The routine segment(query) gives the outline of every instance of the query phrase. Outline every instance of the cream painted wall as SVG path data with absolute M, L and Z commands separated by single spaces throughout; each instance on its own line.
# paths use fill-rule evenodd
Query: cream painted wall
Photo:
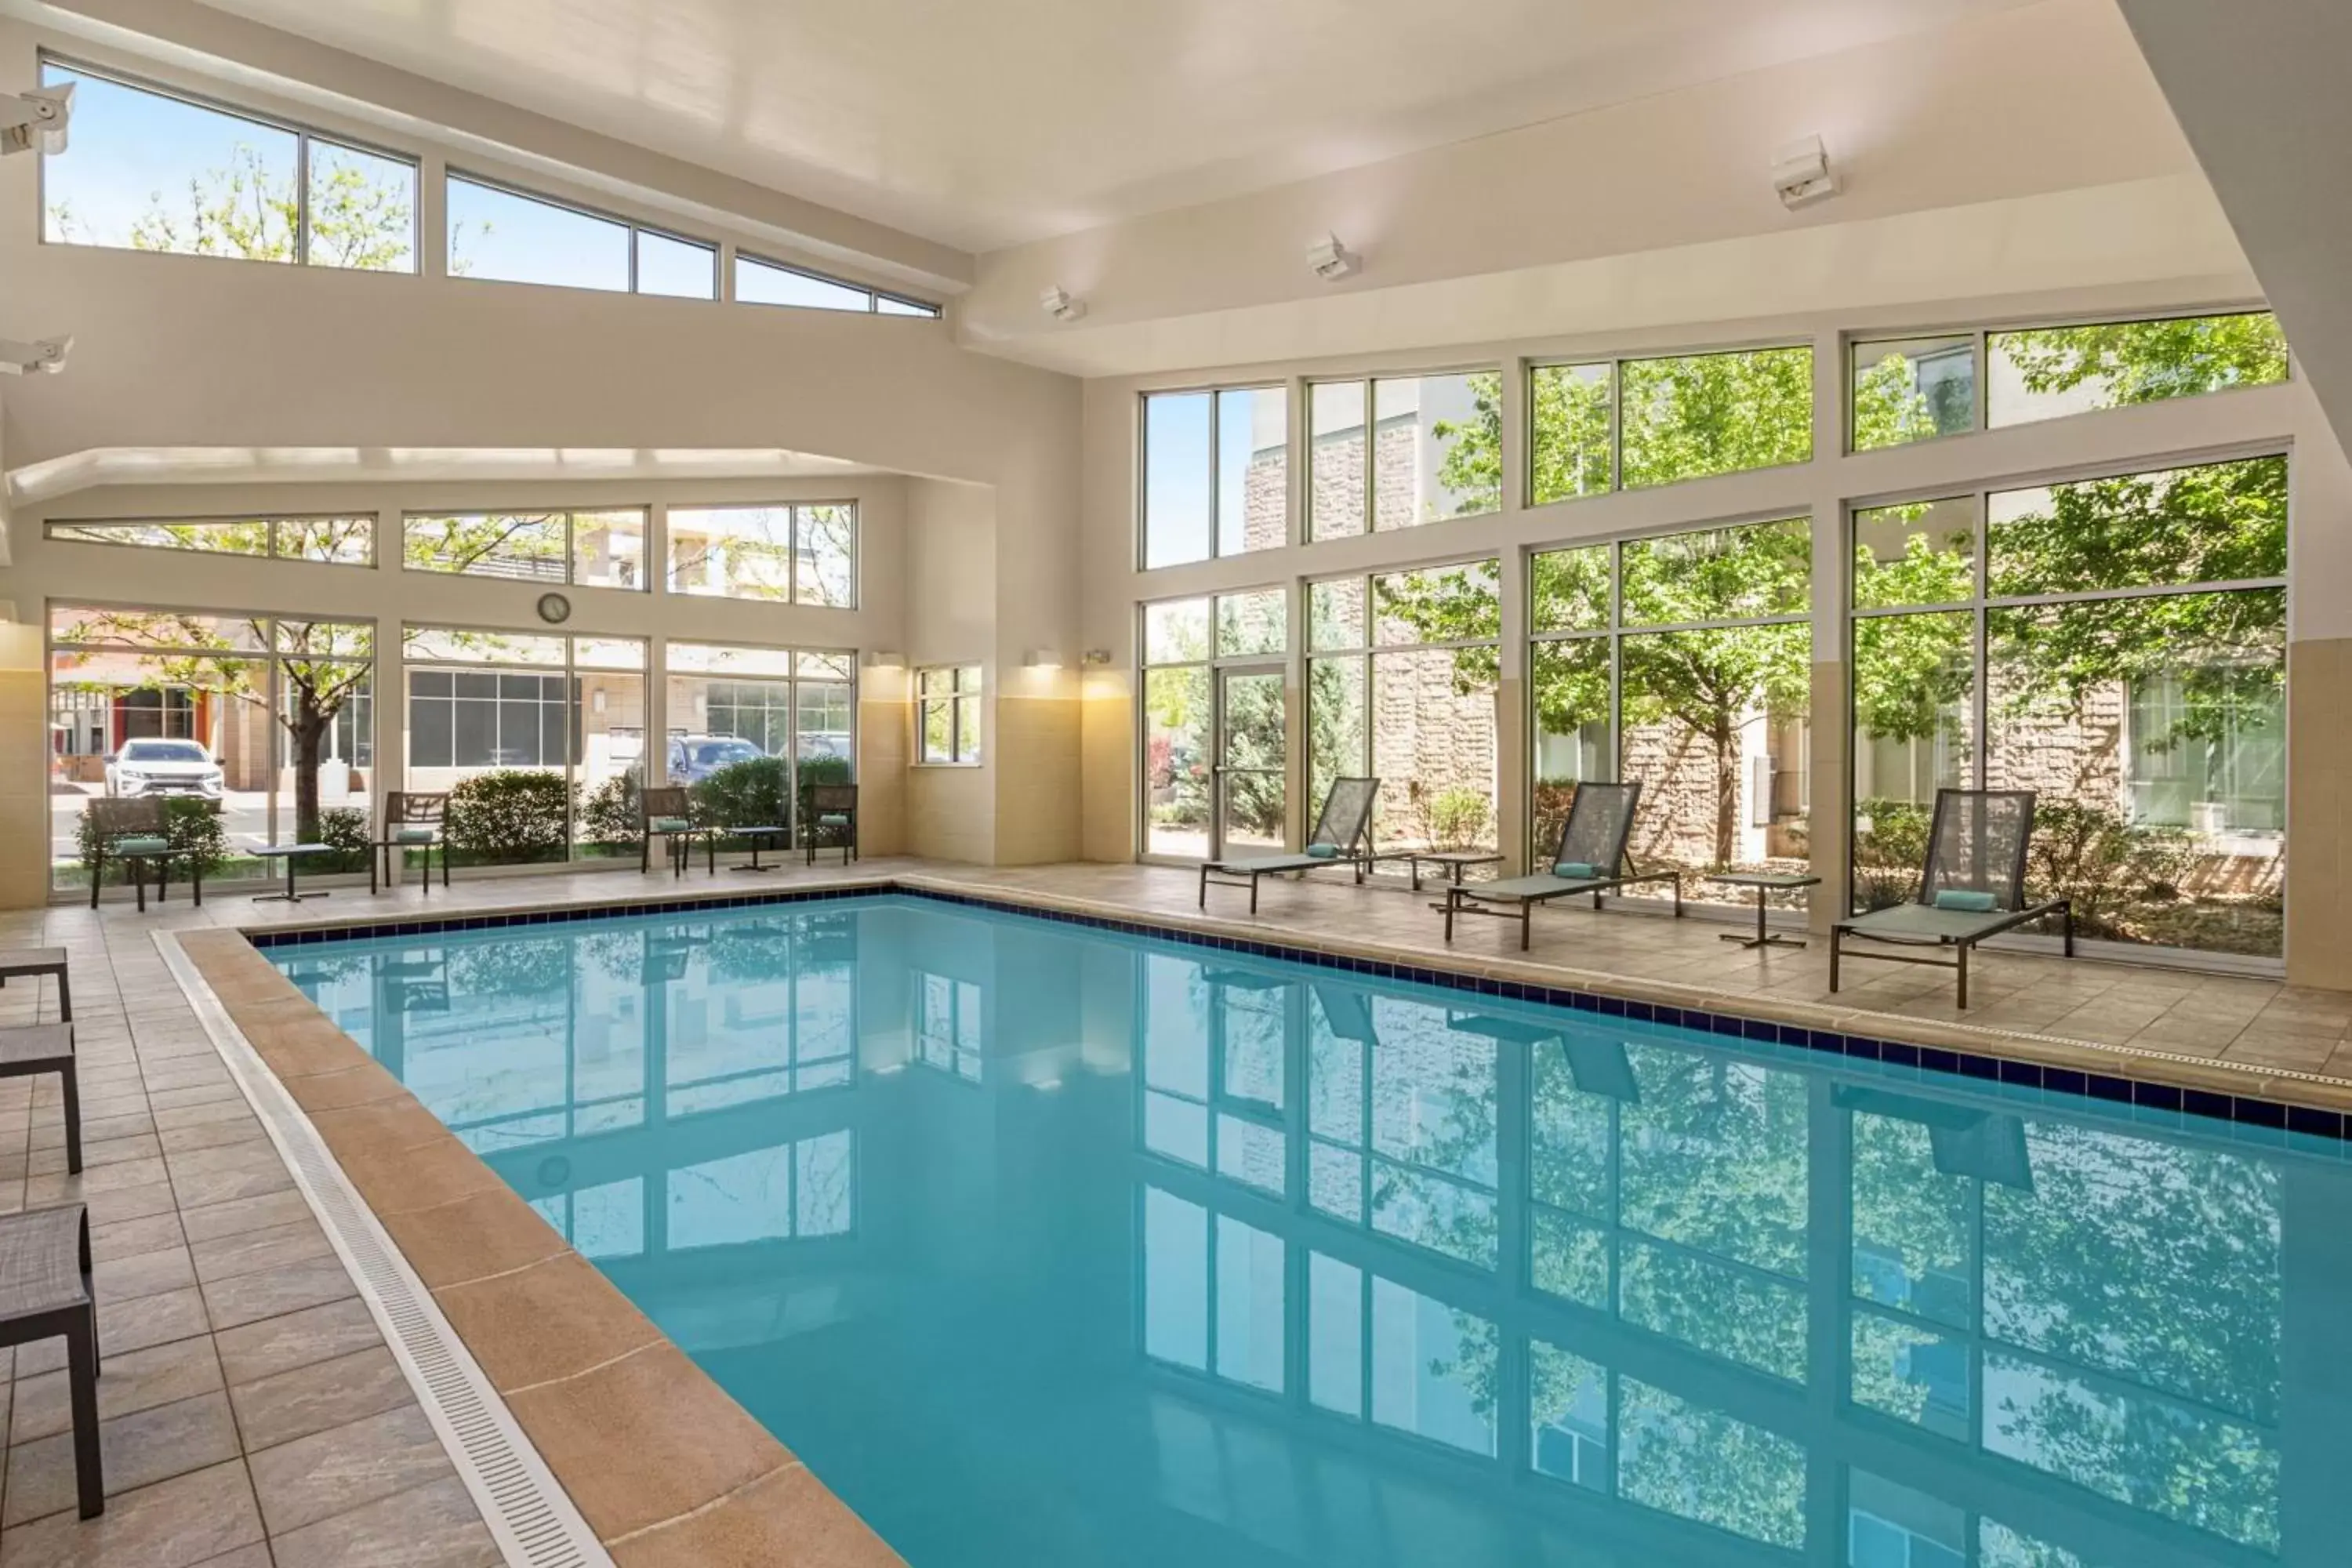
M 1001 773 L 998 763 L 997 684 L 1003 667 L 996 652 L 998 518 L 994 495 L 982 487 L 931 480 L 910 480 L 907 499 L 907 679 L 909 688 L 922 667 L 980 663 L 983 672 L 982 760 L 979 765 L 921 763 L 919 746 L 909 741 L 906 841 L 910 854 L 990 865 L 996 858 L 996 792 Z
M 2177 273 L 2238 266 L 2235 246 L 2158 88 L 2110 0 L 2055 0 L 1989 13 L 1930 32 L 1706 83 L 1253 194 L 984 255 L 959 320 L 971 340 L 1092 374 L 1219 363 L 1246 355 L 1454 342 L 1489 331 L 1590 331 L 1863 303 L 1983 288 L 1989 267 L 2040 288 L 2126 275 L 2133 247 Z M 1779 205 L 1767 174 L 1774 149 L 1818 132 L 1844 184 L 1839 198 L 1792 216 Z M 1366 258 L 1361 275 L 1332 286 L 1309 273 L 1305 247 L 1332 232 Z M 1059 328 L 1037 311 L 1039 290 L 1056 282 L 1087 301 L 1086 321 Z M 1954 223 L 1954 216 L 1994 202 L 2013 209 Z

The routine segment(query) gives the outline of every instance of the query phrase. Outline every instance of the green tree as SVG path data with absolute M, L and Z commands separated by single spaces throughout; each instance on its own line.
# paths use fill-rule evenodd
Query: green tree
M 2198 317 L 2021 331 L 1994 335 L 1992 351 L 2017 369 L 2029 393 L 2056 395 L 2091 385 L 2098 392 L 2097 406 L 2126 405 L 2285 380 L 2289 364 L 2287 345 L 2274 314 L 2256 312 L 2210 317 Z

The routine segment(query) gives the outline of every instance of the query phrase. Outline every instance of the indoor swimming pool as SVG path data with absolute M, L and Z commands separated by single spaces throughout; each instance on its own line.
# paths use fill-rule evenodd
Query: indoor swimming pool
M 898 894 L 270 947 L 268 955 L 911 1563 L 1371 1568 L 1814 1563 L 1856 1568 L 2198 1568 L 2340 1564 L 2352 1534 L 2352 1380 L 2340 1352 L 2352 1310 L 2352 1170 L 2336 1140 L 2127 1104 Z

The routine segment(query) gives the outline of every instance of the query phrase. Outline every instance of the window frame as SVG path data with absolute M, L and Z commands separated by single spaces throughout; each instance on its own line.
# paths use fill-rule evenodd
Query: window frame
M 443 168 L 442 253 L 445 274 L 452 281 L 565 289 L 579 291 L 717 303 L 726 299 L 720 265 L 722 244 L 584 203 L 535 190 L 499 177 L 476 173 L 458 163 L 448 163 Z M 477 277 L 446 271 L 448 247 L 455 234 L 448 221 L 448 186 L 461 183 L 509 198 L 525 201 L 621 227 L 626 235 L 627 280 L 625 289 L 604 289 L 544 280 Z M 643 294 L 640 289 L 639 237 L 645 234 L 712 253 L 712 291 L 707 302 L 690 295 Z
M 916 725 L 915 766 L 978 769 L 985 764 L 985 671 L 982 662 L 926 665 L 915 670 Z M 950 742 L 948 756 L 931 757 L 927 749 L 928 721 L 933 709 L 944 709 L 948 717 Z M 947 677 L 946 689 L 927 691 L 926 685 L 933 677 Z M 971 705 L 972 732 L 966 746 L 965 722 L 967 703 Z
M 2030 426 L 2138 405 L 2117 405 L 1995 426 L 1990 419 L 1990 343 L 1995 337 L 2023 331 L 2077 330 L 2261 316 L 2277 317 L 2274 306 L 2263 301 L 2241 301 L 2205 309 L 2176 307 L 2102 314 L 2087 319 L 2077 316 L 2019 318 L 1990 324 L 1845 331 L 1842 333 L 1842 458 L 1911 448 L 1961 437 Z M 1969 340 L 1975 381 L 1972 422 L 1969 428 L 1883 447 L 1860 447 L 1855 443 L 1860 351 L 1867 347 L 1933 339 Z M 2285 377 L 2279 381 L 2235 384 L 2158 401 L 2183 402 L 2294 384 L 2299 377 L 2292 344 L 2288 345 Z
M 42 538 L 47 542 L 155 552 L 169 554 L 216 555 L 232 559 L 281 561 L 302 564 L 374 570 L 379 559 L 380 514 L 374 513 L 271 513 L 249 517 L 232 515 L 79 518 L 49 518 L 43 521 Z M 268 549 L 259 554 L 192 547 L 179 548 L 147 543 L 137 540 L 83 537 L 67 531 L 79 529 L 110 530 L 191 527 L 260 524 L 266 526 Z M 279 549 L 281 524 L 367 521 L 367 552 L 365 560 L 320 560 Z
M 862 605 L 863 518 L 861 503 L 855 496 L 836 499 L 673 502 L 665 506 L 661 531 L 660 575 L 663 595 L 692 599 L 709 599 L 810 610 L 855 612 Z M 776 599 L 719 590 L 707 591 L 677 587 L 673 566 L 676 518 L 701 513 L 758 510 L 784 513 L 786 576 L 783 595 Z M 850 522 L 849 574 L 850 592 L 847 603 L 837 605 L 801 599 L 802 513 L 821 509 L 845 510 Z
M 310 268 L 311 150 L 315 142 L 373 156 L 407 167 L 413 180 L 409 230 L 409 265 L 405 269 L 332 267 L 325 269 L 415 278 L 424 276 L 424 156 L 355 136 L 325 131 L 297 121 L 109 66 L 86 64 L 69 53 L 37 48 L 34 76 L 39 82 L 52 68 L 295 137 L 293 253 L 285 265 Z M 134 247 L 48 239 L 47 154 L 36 159 L 36 236 L 37 243 L 73 248 L 139 250 Z M 185 255 L 176 251 L 139 251 L 142 254 Z M 247 260 L 254 258 L 215 257 L 210 259 Z
M 578 574 L 578 521 L 583 516 L 634 512 L 640 520 L 640 538 L 645 547 L 642 558 L 649 568 L 653 533 L 651 506 L 642 503 L 633 506 L 553 507 L 526 510 L 403 510 L 400 514 L 401 542 L 400 570 L 426 576 L 468 578 L 530 586 L 648 595 L 653 591 L 652 572 L 645 570 L 637 585 L 582 582 Z M 407 551 L 410 524 L 419 521 L 463 518 L 527 518 L 561 517 L 565 530 L 562 575 L 554 579 L 509 576 L 496 573 L 443 569 L 412 563 Z
M 1305 492 L 1295 470 L 1301 403 L 1292 395 L 1293 382 L 1278 380 L 1154 388 L 1135 395 L 1136 488 L 1134 505 L 1134 556 L 1138 572 L 1158 572 L 1294 547 L 1302 542 L 1302 524 L 1296 501 Z M 1284 516 L 1281 540 L 1258 550 L 1222 551 L 1220 545 L 1222 531 L 1220 472 L 1223 399 L 1228 393 L 1276 394 L 1284 400 Z M 1152 399 L 1205 395 L 1209 399 L 1206 461 L 1207 554 L 1197 559 L 1152 565 L 1150 561 L 1150 417 Z
M 805 266 L 782 261 L 754 250 L 739 247 L 732 251 L 733 266 L 729 268 L 724 295 L 730 302 L 757 305 L 761 308 L 821 311 L 839 315 L 891 315 L 900 319 L 943 320 L 944 305 L 820 271 Z M 746 263 L 865 295 L 866 301 L 864 310 L 740 300 L 738 285 L 740 268 Z M 881 309 L 884 299 L 908 310 L 887 312 Z
M 1508 361 L 1490 363 L 1444 365 L 1389 372 L 1365 371 L 1351 374 L 1318 375 L 1303 379 L 1300 401 L 1302 452 L 1306 459 L 1298 482 L 1302 513 L 1293 542 L 1318 545 L 1344 540 L 1407 533 L 1414 529 L 1444 523 L 1496 518 L 1504 514 L 1507 498 L 1498 479 L 1493 508 L 1385 528 L 1379 527 L 1378 387 L 1382 384 L 1472 377 L 1491 374 L 1496 377 L 1498 397 L 1514 368 Z M 1317 387 L 1358 384 L 1363 388 L 1363 429 L 1365 433 L 1362 527 L 1358 532 L 1318 537 L 1314 532 L 1313 397 Z
M 1811 340 L 1769 339 L 1764 341 L 1595 355 L 1559 354 L 1528 358 L 1518 362 L 1518 389 L 1524 410 L 1515 427 L 1523 447 L 1519 459 L 1512 467 L 1522 490 L 1523 510 L 1533 511 L 1612 496 L 1666 490 L 1700 480 L 1795 470 L 1821 459 L 1823 453 L 1814 409 L 1809 401 L 1807 416 L 1808 457 L 1795 461 L 1702 474 L 1641 486 L 1627 486 L 1624 475 L 1624 368 L 1629 364 L 1802 351 L 1814 360 L 1813 374 L 1818 378 L 1818 344 Z M 1609 472 L 1606 487 L 1583 494 L 1538 500 L 1535 488 L 1537 463 L 1535 376 L 1542 371 L 1587 369 L 1598 366 L 1609 370 Z

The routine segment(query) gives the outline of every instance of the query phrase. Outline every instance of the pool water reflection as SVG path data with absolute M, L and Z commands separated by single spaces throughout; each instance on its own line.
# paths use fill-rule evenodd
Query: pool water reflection
M 2333 1143 L 1449 993 L 893 896 L 847 902 L 280 949 L 269 955 L 918 1568 L 959 1564 L 1835 1563 L 1853 1568 L 2098 1568 L 2343 1562 L 2351 1532 L 2352 1384 L 2336 1352 L 2352 1302 L 2352 1170 Z

